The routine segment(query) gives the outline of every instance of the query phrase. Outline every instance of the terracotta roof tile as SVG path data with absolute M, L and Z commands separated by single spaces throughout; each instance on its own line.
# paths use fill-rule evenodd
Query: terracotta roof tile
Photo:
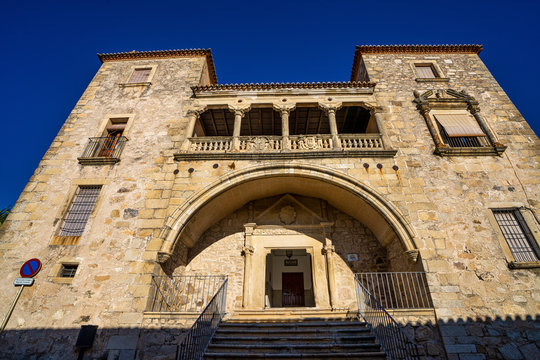
M 226 84 L 219 85 L 197 86 L 192 87 L 193 93 L 208 91 L 244 90 L 261 90 L 284 89 L 314 89 L 337 88 L 371 88 L 375 87 L 376 83 L 366 82 L 309 82 L 307 83 L 274 83 Z
M 149 51 L 137 51 L 114 53 L 98 54 L 98 57 L 102 63 L 110 61 L 135 60 L 146 59 L 174 58 L 179 57 L 189 57 L 202 56 L 206 57 L 208 67 L 210 75 L 211 82 L 217 85 L 217 77 L 211 51 L 211 49 L 182 49 L 180 50 L 171 50 Z

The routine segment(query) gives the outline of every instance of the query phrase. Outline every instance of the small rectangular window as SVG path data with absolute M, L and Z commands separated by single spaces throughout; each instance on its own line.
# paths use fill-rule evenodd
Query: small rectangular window
M 77 264 L 62 264 L 60 272 L 60 277 L 67 278 L 72 278 L 75 276 L 78 266 Z
M 417 73 L 418 78 L 427 78 L 425 79 L 433 78 L 437 78 L 435 70 L 434 70 L 432 65 L 422 65 L 419 64 L 415 65 Z
M 150 75 L 152 68 L 138 68 L 133 71 L 133 72 L 128 82 L 130 84 L 144 83 L 148 81 L 148 78 Z
M 540 250 L 536 242 L 519 209 L 515 208 L 508 209 L 492 209 L 495 218 L 498 224 L 512 254 L 516 262 L 535 262 L 540 260 Z
M 97 199 L 101 189 L 101 185 L 94 186 L 79 186 L 72 202 L 65 216 L 59 235 L 62 236 L 81 236 L 83 232 L 89 217 L 92 212 L 97 201 Z

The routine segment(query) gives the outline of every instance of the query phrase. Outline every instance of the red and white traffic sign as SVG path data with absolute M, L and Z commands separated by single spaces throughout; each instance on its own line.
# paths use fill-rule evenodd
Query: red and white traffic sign
M 41 263 L 39 259 L 35 258 L 34 258 L 25 262 L 22 266 L 20 270 L 20 273 L 21 277 L 26 278 L 30 278 L 34 276 L 40 271 L 41 267 Z

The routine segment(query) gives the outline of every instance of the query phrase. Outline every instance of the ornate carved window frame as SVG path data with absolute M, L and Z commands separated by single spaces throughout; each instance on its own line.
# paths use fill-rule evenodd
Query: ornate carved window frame
M 478 101 L 464 91 L 458 91 L 451 89 L 445 90 L 429 90 L 422 93 L 416 90 L 414 92 L 415 99 L 413 101 L 424 118 L 435 143 L 435 154 L 442 156 L 459 156 L 500 155 L 505 151 L 506 146 L 500 143 L 496 135 L 490 128 L 481 115 Z M 452 111 L 465 112 L 473 116 L 486 136 L 488 145 L 476 147 L 452 147 L 443 141 L 440 131 L 436 121 L 432 115 L 438 111 Z

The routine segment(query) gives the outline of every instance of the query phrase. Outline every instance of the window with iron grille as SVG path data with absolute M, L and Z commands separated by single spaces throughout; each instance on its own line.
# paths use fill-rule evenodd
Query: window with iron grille
M 147 82 L 151 72 L 152 68 L 135 68 L 128 82 L 130 84 L 144 83 Z
M 62 236 L 81 236 L 83 232 L 89 217 L 93 210 L 101 189 L 101 185 L 95 185 L 91 186 L 79 186 L 72 202 L 65 216 L 59 235 Z
M 75 276 L 78 266 L 77 264 L 62 264 L 59 276 L 61 277 L 68 278 L 72 278 Z
M 437 113 L 433 114 L 440 134 L 443 141 L 451 147 L 478 147 L 489 146 L 489 142 L 487 139 L 486 135 L 479 125 L 475 118 L 468 114 L 441 113 Z
M 495 218 L 507 243 L 510 250 L 516 262 L 535 262 L 540 260 L 540 249 L 534 238 L 521 213 L 518 208 L 509 208 L 505 209 L 492 209 Z

